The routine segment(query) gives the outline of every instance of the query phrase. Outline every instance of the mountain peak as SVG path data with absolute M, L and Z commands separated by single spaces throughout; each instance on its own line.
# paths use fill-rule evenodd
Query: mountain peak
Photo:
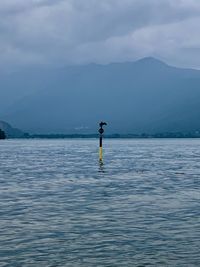
M 61 133 L 77 133 L 77 131 L 92 133 L 96 132 L 97 122 L 103 118 L 112 124 L 112 131 L 124 133 L 133 132 L 186 131 L 200 130 L 200 125 L 198 115 L 200 103 L 200 71 L 195 71 L 176 68 L 170 66 L 157 59 L 151 57 L 147 57 L 134 62 L 115 63 L 107 65 L 74 66 L 63 71 L 57 70 L 54 75 L 41 72 L 41 75 L 29 75 L 28 80 L 24 73 L 13 84 L 13 79 L 9 79 L 3 86 L 5 90 L 12 85 L 14 90 L 16 88 L 26 88 L 31 86 L 35 86 L 35 93 L 16 101 L 4 114 L 3 119 L 12 123 L 27 132 L 42 133 L 58 132 Z
M 167 66 L 167 64 L 160 60 L 153 57 L 144 57 L 144 58 L 137 60 L 135 63 L 143 64 L 148 65 L 146 64 L 151 65 L 157 65 L 162 66 L 160 65 L 165 66 Z

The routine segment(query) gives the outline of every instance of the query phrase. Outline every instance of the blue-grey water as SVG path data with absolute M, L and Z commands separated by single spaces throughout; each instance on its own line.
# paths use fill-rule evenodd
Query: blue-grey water
M 0 142 L 0 267 L 54 267 L 59 266 L 80 267 L 151 266 L 200 266 L 200 140 L 196 139 L 116 140 L 104 140 L 104 166 L 98 166 L 98 140 L 70 140 L 9 140 Z

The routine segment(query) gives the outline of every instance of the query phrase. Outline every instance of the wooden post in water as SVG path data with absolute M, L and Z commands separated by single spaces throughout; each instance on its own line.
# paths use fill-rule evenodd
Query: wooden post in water
M 99 137 L 99 162 L 102 163 L 103 163 L 103 141 L 102 143 L 103 139 L 103 135 L 104 131 L 103 126 L 108 124 L 105 122 L 100 122 L 99 125 L 100 126 L 99 133 L 100 134 Z

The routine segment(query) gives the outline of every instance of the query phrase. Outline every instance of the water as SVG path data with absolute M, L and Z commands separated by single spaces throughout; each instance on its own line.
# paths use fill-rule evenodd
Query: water
M 59 266 L 80 267 L 151 266 L 200 266 L 200 140 L 195 139 L 163 140 L 105 140 L 104 144 L 105 150 L 104 166 L 98 166 L 98 140 L 9 140 L 0 142 L 0 266 L 19 267 L 52 267 Z

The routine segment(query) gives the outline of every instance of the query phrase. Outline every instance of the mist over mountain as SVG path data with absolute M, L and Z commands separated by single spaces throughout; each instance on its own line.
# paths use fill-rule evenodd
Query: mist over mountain
M 68 67 L 60 69 L 36 69 L 28 70 L 6 75 L 0 77 L 0 85 L 4 93 L 0 99 L 0 118 L 25 131 L 37 133 L 93 133 L 97 131 L 97 124 L 100 120 L 104 120 L 108 122 L 107 133 L 139 133 L 146 132 L 151 133 L 169 131 L 169 132 L 184 131 L 200 131 L 200 71 L 187 69 L 181 69 L 169 66 L 162 62 L 153 58 L 145 58 L 135 62 L 117 63 L 106 65 L 100 65 L 92 64 L 84 66 L 80 66 Z

